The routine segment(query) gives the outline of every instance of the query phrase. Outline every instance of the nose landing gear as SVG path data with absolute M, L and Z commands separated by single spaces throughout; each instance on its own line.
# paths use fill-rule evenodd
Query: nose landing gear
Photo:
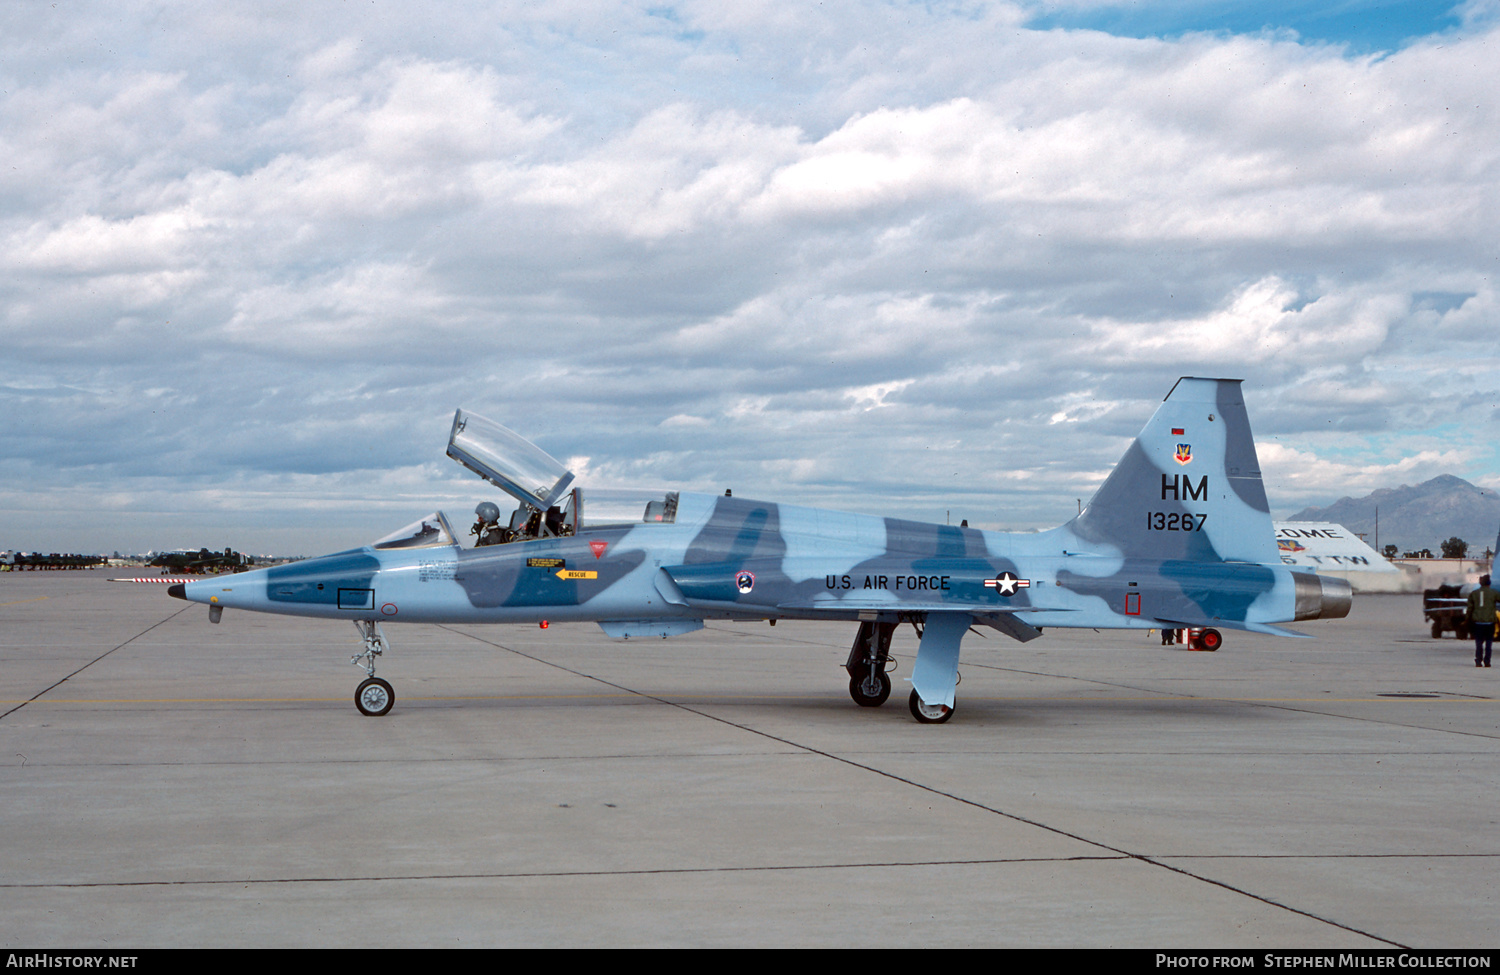
M 355 693 L 355 704 L 361 714 L 368 716 L 383 716 L 391 710 L 395 699 L 394 691 L 388 682 L 375 676 L 375 660 L 390 646 L 378 621 L 355 620 L 355 625 L 360 634 L 364 650 L 351 658 L 351 665 L 362 666 L 366 673 L 366 680 L 360 683 Z

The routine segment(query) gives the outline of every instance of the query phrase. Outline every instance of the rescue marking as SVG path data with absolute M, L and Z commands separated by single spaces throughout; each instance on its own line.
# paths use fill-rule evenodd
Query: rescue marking
M 605 551 L 608 545 L 608 541 L 596 539 L 589 542 L 590 547 L 597 560 L 601 558 Z
M 598 574 L 595 570 L 574 570 L 562 569 L 555 573 L 556 577 L 563 580 L 589 580 L 596 579 Z

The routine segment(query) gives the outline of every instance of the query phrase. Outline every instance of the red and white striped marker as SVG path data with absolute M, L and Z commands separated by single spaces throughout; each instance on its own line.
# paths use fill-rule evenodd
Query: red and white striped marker
M 205 577 L 178 577 L 163 576 L 157 577 L 112 578 L 107 581 L 116 582 L 148 583 L 155 584 L 173 584 L 193 582 Z

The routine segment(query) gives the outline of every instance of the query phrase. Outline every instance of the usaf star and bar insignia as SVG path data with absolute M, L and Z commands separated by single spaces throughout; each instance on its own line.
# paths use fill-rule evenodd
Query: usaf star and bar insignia
M 1000 573 L 997 577 L 983 581 L 985 587 L 996 589 L 1000 595 L 1008 597 L 1014 595 L 1018 589 L 1029 588 L 1031 584 L 1030 580 L 1017 577 L 1014 573 L 1007 570 Z

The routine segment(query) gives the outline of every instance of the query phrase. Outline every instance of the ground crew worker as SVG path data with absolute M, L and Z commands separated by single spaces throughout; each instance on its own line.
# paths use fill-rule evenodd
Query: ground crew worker
M 1479 587 L 1469 594 L 1465 616 L 1471 633 L 1475 640 L 1476 650 L 1475 667 L 1489 667 L 1497 618 L 1497 593 L 1491 586 L 1491 576 L 1485 575 L 1479 579 Z

